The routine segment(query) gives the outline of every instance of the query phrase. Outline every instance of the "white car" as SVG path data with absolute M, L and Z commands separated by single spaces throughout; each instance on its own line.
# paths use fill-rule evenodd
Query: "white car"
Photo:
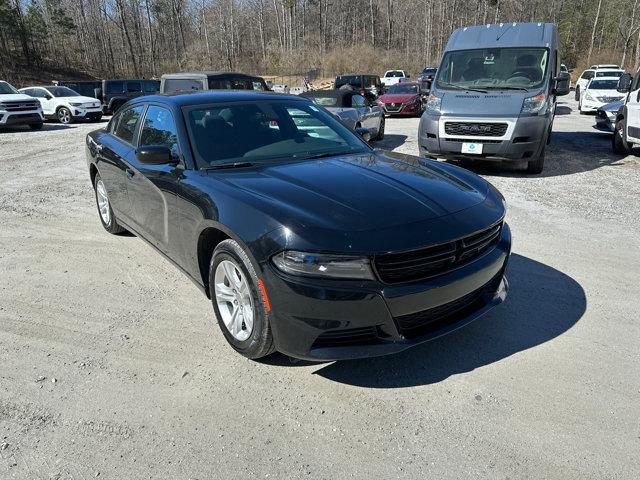
M 97 98 L 82 96 L 70 88 L 62 86 L 38 86 L 20 89 L 21 93 L 37 98 L 41 105 L 45 117 L 59 120 L 62 124 L 68 124 L 78 120 L 84 120 L 99 121 L 102 117 L 102 107 L 101 103 Z
M 579 101 L 581 89 L 584 89 L 592 78 L 609 77 L 615 77 L 619 78 L 625 71 L 614 65 L 593 65 L 592 67 L 584 71 L 576 82 L 575 93 L 575 100 Z
M 609 103 L 617 101 L 623 98 L 624 94 L 620 93 L 617 89 L 619 77 L 593 77 L 581 92 L 579 103 L 579 113 L 594 112 L 599 108 Z
M 403 79 L 410 78 L 403 70 L 390 70 L 386 71 L 381 80 L 384 86 L 387 87 L 394 85 L 398 83 Z
M 39 103 L 29 96 L 22 94 L 10 84 L 4 81 L 0 81 L 0 128 L 12 125 L 27 125 L 34 130 L 42 128 L 44 119 L 42 108 Z

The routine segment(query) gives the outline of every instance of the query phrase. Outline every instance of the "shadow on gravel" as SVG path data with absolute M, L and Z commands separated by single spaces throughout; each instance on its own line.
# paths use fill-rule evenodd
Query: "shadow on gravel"
M 385 133 L 383 140 L 371 142 L 371 147 L 387 150 L 392 150 L 401 146 L 405 143 L 408 137 L 405 135 L 391 134 Z
M 507 272 L 511 288 L 506 301 L 483 317 L 464 328 L 445 336 L 395 355 L 378 358 L 331 363 L 317 370 L 315 374 L 340 383 L 372 388 L 399 388 L 436 383 L 454 375 L 470 371 L 501 360 L 519 352 L 547 342 L 564 333 L 580 320 L 585 311 L 587 302 L 584 290 L 574 279 L 549 266 L 513 253 Z
M 605 166 L 614 165 L 625 158 L 625 156 L 613 153 L 611 145 L 611 134 L 605 132 L 595 131 L 563 132 L 553 131 L 551 144 L 547 146 L 544 169 L 542 173 L 537 175 L 526 174 L 526 162 L 511 163 L 462 161 L 453 163 L 468 169 L 475 173 L 509 177 L 516 177 L 527 176 L 540 178 L 574 174 L 592 170 Z
M 555 110 L 556 115 L 568 115 L 572 112 L 572 108 L 567 105 L 557 105 L 556 108 L 556 112 Z

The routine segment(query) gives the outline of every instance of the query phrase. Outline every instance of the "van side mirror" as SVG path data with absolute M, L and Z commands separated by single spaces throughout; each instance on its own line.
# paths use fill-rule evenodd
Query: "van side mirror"
M 566 95 L 570 93 L 570 76 L 568 72 L 560 72 L 555 79 L 555 85 L 554 92 L 556 96 L 562 96 Z
M 171 151 L 168 147 L 161 145 L 148 145 L 144 146 L 138 147 L 135 152 L 136 159 L 142 164 L 151 165 L 174 165 L 178 163 L 178 159 L 174 157 Z
M 627 93 L 630 91 L 633 78 L 629 73 L 624 73 L 619 79 L 617 86 L 617 91 L 621 93 Z

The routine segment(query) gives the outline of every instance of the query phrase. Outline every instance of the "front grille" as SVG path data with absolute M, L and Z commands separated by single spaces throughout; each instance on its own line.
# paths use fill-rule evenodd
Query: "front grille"
M 6 111 L 12 112 L 29 111 L 38 109 L 39 105 L 39 101 L 5 101 L 0 104 Z
M 497 244 L 500 237 L 502 222 L 477 233 L 450 242 L 406 252 L 383 254 L 374 256 L 374 266 L 380 280 L 386 283 L 400 283 L 424 279 L 445 273 L 477 258 Z
M 423 311 L 394 318 L 401 334 L 408 338 L 412 338 L 429 334 L 445 328 L 450 325 L 454 324 L 486 305 L 487 301 L 494 295 L 499 286 L 502 276 L 502 271 L 482 287 L 462 297 L 448 303 Z
M 377 329 L 374 325 L 366 327 L 347 329 L 328 331 L 323 333 L 317 338 L 312 347 L 313 348 L 324 348 L 366 344 L 374 342 L 378 339 Z
M 445 122 L 445 133 L 450 135 L 463 136 L 467 135 L 472 136 L 491 136 L 498 137 L 503 136 L 506 132 L 508 127 L 508 123 L 482 123 L 460 122 Z
M 501 144 L 503 140 L 483 139 L 477 139 L 455 138 L 446 138 L 446 137 L 442 139 L 447 142 L 470 143 L 495 144 Z
M 396 112 L 401 110 L 403 104 L 401 103 L 385 103 L 385 109 L 390 112 Z

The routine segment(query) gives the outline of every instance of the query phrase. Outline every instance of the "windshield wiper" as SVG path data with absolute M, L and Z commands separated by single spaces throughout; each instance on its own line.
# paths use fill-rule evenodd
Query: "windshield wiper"
M 484 88 L 495 90 L 512 90 L 523 91 L 527 92 L 530 90 L 524 87 L 510 86 L 489 86 Z
M 299 159 L 305 160 L 316 159 L 325 158 L 329 157 L 345 155 L 353 153 L 355 153 L 351 151 L 345 151 L 341 152 L 325 152 L 303 157 L 300 157 L 294 156 L 294 158 Z
M 246 167 L 253 166 L 253 163 L 249 162 L 234 162 L 230 163 L 226 163 L 217 165 L 213 165 L 204 169 L 205 170 L 209 170 L 228 169 Z
M 448 86 L 458 90 L 472 91 L 482 93 L 487 93 L 487 91 L 485 90 L 474 88 L 468 87 L 464 87 L 446 82 L 438 82 L 439 84 Z

